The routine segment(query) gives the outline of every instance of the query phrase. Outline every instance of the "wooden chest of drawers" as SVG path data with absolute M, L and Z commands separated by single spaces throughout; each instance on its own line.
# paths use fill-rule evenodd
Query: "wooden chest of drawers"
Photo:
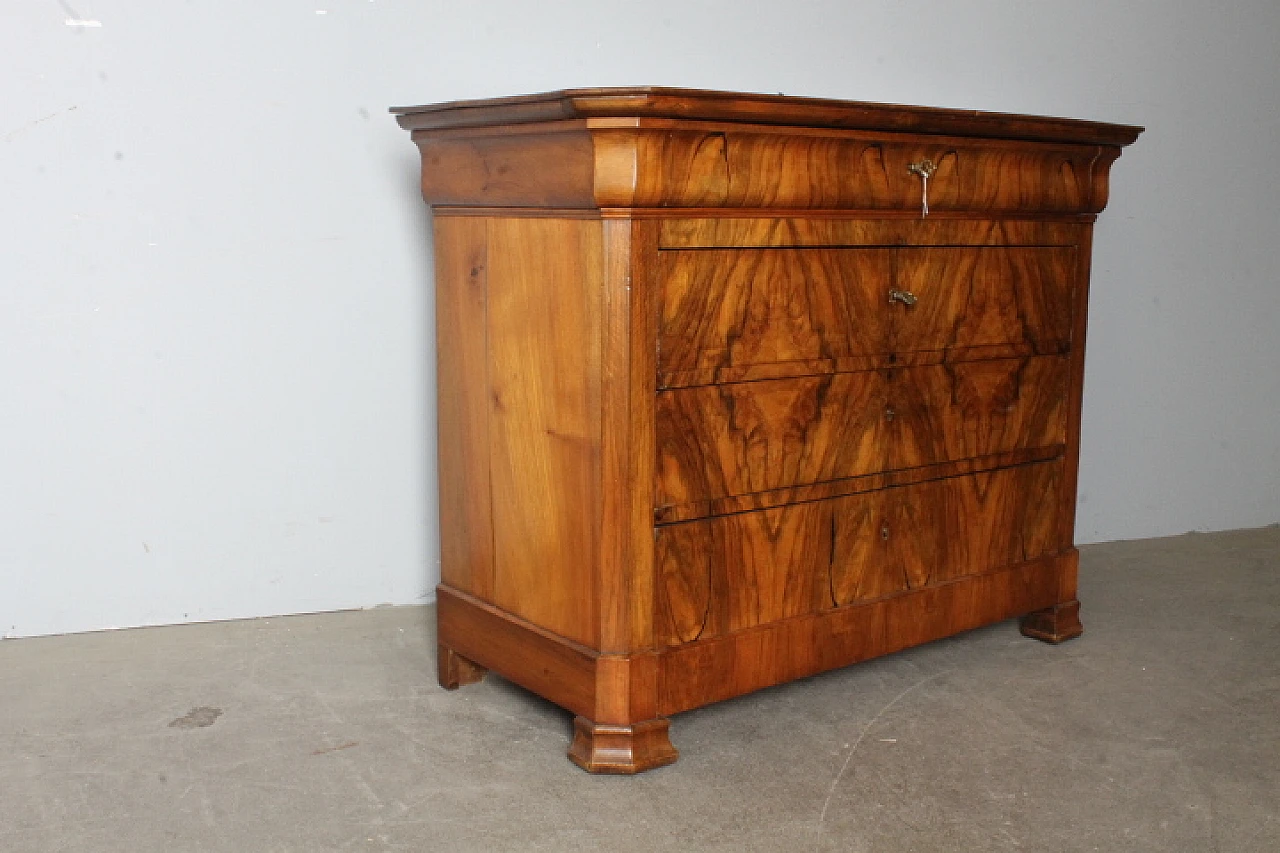
M 1073 531 L 1091 227 L 1106 201 L 1109 166 L 1141 128 L 1066 120 L 793 98 L 663 89 L 605 89 L 396 109 L 421 151 L 423 195 L 433 207 L 436 261 L 442 581 L 438 591 L 440 680 L 451 689 L 494 670 L 576 714 L 570 758 L 590 771 L 630 773 L 675 761 L 667 715 L 1012 617 L 1023 617 L 1023 633 L 1054 643 L 1080 634 Z

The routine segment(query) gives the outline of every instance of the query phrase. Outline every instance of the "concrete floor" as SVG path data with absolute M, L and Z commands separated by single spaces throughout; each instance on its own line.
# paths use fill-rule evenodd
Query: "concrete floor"
M 1085 637 L 1056 648 L 1021 638 L 1011 622 L 678 716 L 671 733 L 683 756 L 676 765 L 634 778 L 590 777 L 566 761 L 570 715 L 496 677 L 449 694 L 434 684 L 433 608 L 404 608 L 0 642 L 0 851 L 23 851 L 628 851 L 692 850 L 967 851 L 1280 851 L 1280 525 L 1263 529 L 1101 545 L 1082 549 L 1081 588 Z

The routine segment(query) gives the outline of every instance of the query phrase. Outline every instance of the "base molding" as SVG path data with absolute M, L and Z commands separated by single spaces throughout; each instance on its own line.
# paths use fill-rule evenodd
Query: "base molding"
M 1071 600 L 1024 616 L 1021 621 L 1020 630 L 1023 635 L 1049 643 L 1057 644 L 1079 636 L 1083 633 L 1083 627 L 1079 617 L 1080 604 L 1078 600 Z
M 1081 634 L 1075 590 L 1077 553 L 1073 548 L 1016 565 L 880 599 L 816 612 L 670 648 L 637 650 L 621 654 L 606 654 L 557 635 L 464 592 L 441 584 L 437 606 L 441 685 L 450 688 L 478 680 L 487 668 L 575 714 L 575 735 L 568 757 L 590 773 L 633 774 L 674 762 L 679 757 L 668 736 L 670 715 L 1026 614 L 1021 633 L 1055 644 Z
M 677 760 L 679 754 L 669 740 L 669 721 L 665 718 L 657 718 L 629 725 L 598 724 L 579 716 L 574 719 L 574 738 L 567 755 L 570 760 L 588 772 L 600 774 L 631 775 L 673 763 Z

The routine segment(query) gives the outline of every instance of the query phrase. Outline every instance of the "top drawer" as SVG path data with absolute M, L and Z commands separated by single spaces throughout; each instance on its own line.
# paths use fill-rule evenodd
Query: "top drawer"
M 1056 354 L 1069 350 L 1075 275 L 1075 247 L 992 247 L 813 248 L 663 250 L 659 254 L 661 312 L 658 334 L 659 387 L 672 387 L 985 358 Z
M 639 137 L 639 169 L 630 203 L 637 206 L 796 209 L 922 210 L 925 190 L 922 171 L 928 171 L 928 209 L 935 211 L 978 211 L 1009 214 L 1094 212 L 1105 203 L 1105 189 L 1096 185 L 1094 173 L 1103 150 L 1095 146 L 1015 143 L 1006 141 L 915 137 L 896 139 L 870 134 L 734 128 L 722 130 L 676 130 Z

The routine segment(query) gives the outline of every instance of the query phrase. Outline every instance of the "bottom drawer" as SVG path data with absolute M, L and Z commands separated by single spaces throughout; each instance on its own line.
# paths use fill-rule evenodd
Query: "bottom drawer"
M 1056 460 L 838 498 L 664 526 L 657 531 L 655 640 L 661 645 L 677 645 L 828 608 L 870 600 L 992 570 L 1056 552 L 1068 545 L 1059 534 L 1063 461 Z

